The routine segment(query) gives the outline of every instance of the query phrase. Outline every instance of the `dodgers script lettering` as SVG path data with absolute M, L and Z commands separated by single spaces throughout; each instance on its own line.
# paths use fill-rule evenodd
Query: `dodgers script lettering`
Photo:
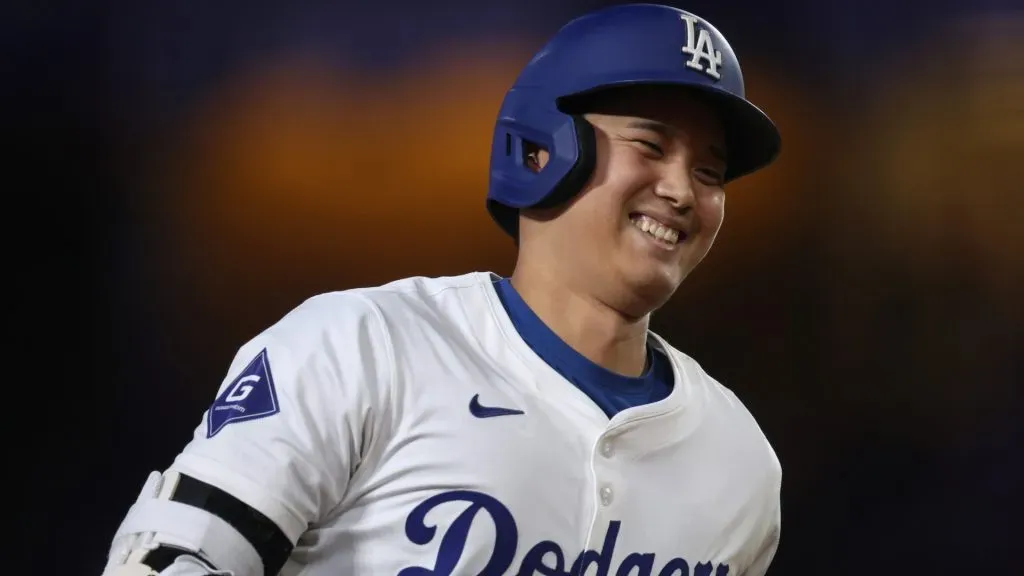
M 518 546 L 518 527 L 510 510 L 495 498 L 479 492 L 458 490 L 438 494 L 427 499 L 411 511 L 406 521 L 405 530 L 408 540 L 419 545 L 428 545 L 436 540 L 438 527 L 428 526 L 425 521 L 427 515 L 438 506 L 458 502 L 466 503 L 466 507 L 441 535 L 433 567 L 408 567 L 399 572 L 399 576 L 446 576 L 452 573 L 465 552 L 470 528 L 479 517 L 486 516 L 494 525 L 495 537 L 487 564 L 480 572 L 480 576 L 498 576 L 511 573 Z M 536 574 L 578 576 L 596 568 L 597 576 L 729 576 L 729 565 L 702 562 L 691 565 L 686 559 L 675 557 L 663 560 L 656 557 L 655 553 L 631 552 L 616 566 L 611 566 L 621 525 L 620 521 L 612 521 L 609 525 L 601 550 L 583 550 L 570 561 L 562 547 L 554 541 L 542 541 L 529 548 L 515 573 L 519 576 Z

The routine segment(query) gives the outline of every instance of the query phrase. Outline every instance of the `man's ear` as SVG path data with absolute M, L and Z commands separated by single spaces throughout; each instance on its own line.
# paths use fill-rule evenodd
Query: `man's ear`
M 533 142 L 524 140 L 522 145 L 523 155 L 523 162 L 525 166 L 536 173 L 541 171 L 547 164 L 549 157 L 548 151 L 543 147 Z

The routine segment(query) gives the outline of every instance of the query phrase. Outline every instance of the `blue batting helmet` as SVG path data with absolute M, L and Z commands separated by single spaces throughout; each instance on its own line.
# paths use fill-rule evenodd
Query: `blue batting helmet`
M 771 163 L 779 153 L 781 142 L 776 126 L 761 110 L 745 99 L 742 73 L 735 54 L 723 35 L 703 18 L 672 7 L 649 4 L 629 4 L 595 11 L 567 23 L 527 64 L 502 102 L 493 137 L 487 207 L 492 217 L 510 236 L 518 237 L 518 212 L 521 208 L 559 205 L 579 192 L 591 175 L 595 160 L 594 134 L 591 125 L 567 109 L 566 103 L 573 98 L 607 88 L 640 84 L 686 86 L 707 94 L 718 107 L 725 130 L 728 156 L 726 182 L 755 171 Z M 550 154 L 543 171 L 529 170 L 524 161 L 524 142 L 539 146 Z

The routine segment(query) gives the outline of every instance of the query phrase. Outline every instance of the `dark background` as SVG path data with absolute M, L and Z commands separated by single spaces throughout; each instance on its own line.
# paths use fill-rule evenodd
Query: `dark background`
M 515 251 L 483 211 L 490 131 L 501 96 L 533 51 L 568 18 L 607 3 L 585 0 L 329 2 L 104 1 L 62 6 L 44 1 L 5 9 L 6 244 L 9 332 L 7 351 L 8 476 L 21 541 L 10 556 L 36 573 L 99 574 L 110 538 L 150 470 L 165 468 L 192 434 L 238 346 L 310 295 L 409 276 L 511 271 Z M 727 35 L 744 65 L 749 96 L 775 118 L 785 137 L 778 164 L 731 187 L 725 228 L 710 256 L 654 321 L 655 328 L 740 395 L 759 420 L 783 462 L 784 537 L 771 574 L 1018 574 L 1024 449 L 1020 387 L 1024 381 L 1024 222 L 1024 8 L 1017 2 L 833 1 L 762 2 L 731 0 L 678 4 L 709 19 Z

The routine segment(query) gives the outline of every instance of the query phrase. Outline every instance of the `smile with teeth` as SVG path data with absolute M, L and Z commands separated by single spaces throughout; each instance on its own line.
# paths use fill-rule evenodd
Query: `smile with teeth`
M 679 241 L 681 232 L 669 227 L 645 215 L 639 214 L 633 214 L 630 219 L 633 225 L 637 228 L 658 240 L 668 244 L 675 245 Z

